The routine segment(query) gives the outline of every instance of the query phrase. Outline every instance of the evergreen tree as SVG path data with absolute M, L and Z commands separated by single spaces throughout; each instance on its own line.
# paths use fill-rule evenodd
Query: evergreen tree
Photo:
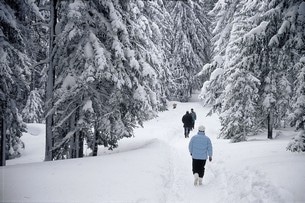
M 44 110 L 43 112 L 43 102 L 40 93 L 38 89 L 36 89 L 31 91 L 28 97 L 27 102 L 25 107 L 22 111 L 22 116 L 24 121 L 28 123 L 39 123 L 43 120 L 40 119 L 43 117 Z
M 210 78 L 204 82 L 204 83 L 199 96 L 201 98 L 204 105 L 213 105 L 213 107 L 209 113 L 209 115 L 215 112 L 220 113 L 222 104 L 223 97 L 224 95 L 222 93 L 225 87 L 224 84 L 225 79 L 224 74 L 226 67 L 230 59 L 227 55 L 227 48 L 229 43 L 237 39 L 233 38 L 231 40 L 231 34 L 233 25 L 237 22 L 234 18 L 235 18 L 235 13 L 240 0 L 235 1 L 218 1 L 215 5 L 213 9 L 209 13 L 213 20 L 213 24 L 211 43 L 213 47 L 212 50 L 212 59 L 209 63 L 205 64 L 199 74 L 204 76 L 204 78 Z
M 293 104 L 293 111 L 291 115 L 290 114 L 291 125 L 296 127 L 296 129 L 300 131 L 299 132 L 288 145 L 287 149 L 294 152 L 295 151 L 299 152 L 304 151 L 305 151 L 305 57 L 302 57 L 299 62 L 295 66 L 296 72 L 298 72 L 297 80 L 295 82 L 295 93 L 293 99 L 294 103 Z M 304 6 L 304 12 L 305 10 L 305 3 Z
M 296 78 L 289 73 L 300 57 L 303 48 L 299 46 L 293 46 L 301 42 L 304 35 L 301 30 L 304 29 L 304 22 L 298 20 L 298 9 L 301 4 L 301 1 L 286 1 L 284 4 L 283 1 L 273 1 L 265 5 L 265 12 L 261 19 L 268 20 L 268 29 L 266 39 L 266 45 L 264 59 L 266 65 L 262 73 L 261 77 L 263 81 L 261 94 L 262 96 L 262 115 L 266 115 L 268 123 L 268 138 L 272 138 L 272 127 L 279 128 L 282 121 L 287 120 L 287 116 L 291 109 L 292 84 L 295 79 Z
M 54 155 L 53 151 L 54 143 L 53 132 L 52 128 L 54 124 L 54 122 L 53 117 L 54 113 L 52 110 L 54 103 L 54 99 L 53 97 L 54 93 L 55 71 L 54 55 L 55 45 L 55 37 L 56 35 L 55 30 L 57 23 L 58 10 L 59 6 L 57 2 L 59 2 L 56 0 L 50 0 L 49 12 L 50 14 L 48 26 L 49 40 L 48 46 L 49 44 L 48 61 L 48 68 L 46 72 L 46 82 L 45 101 L 46 123 L 46 134 L 45 157 L 45 161 L 50 161 L 54 159 Z
M 53 133 L 52 137 L 53 141 L 52 151 L 54 159 L 81 157 L 85 140 L 93 151 L 93 155 L 97 155 L 97 145 L 103 145 L 111 149 L 117 147 L 117 141 L 124 137 L 129 137 L 133 135 L 133 128 L 144 121 L 155 116 L 157 111 L 165 108 L 165 93 L 160 81 L 164 76 L 162 69 L 162 55 L 158 46 L 161 42 L 160 35 L 156 34 L 158 26 L 150 22 L 146 15 L 143 2 L 131 1 L 96 1 L 84 2 L 76 0 L 72 2 L 60 2 L 56 27 L 56 33 L 53 60 L 56 76 L 53 97 L 54 106 L 49 112 L 54 112 L 54 123 L 52 129 Z
M 20 138 L 25 131 L 25 127 L 20 112 L 23 108 L 29 91 L 29 83 L 30 71 L 29 67 L 34 63 L 32 56 L 32 51 L 31 40 L 30 40 L 32 32 L 30 28 L 31 24 L 36 17 L 39 18 L 39 14 L 36 4 L 28 1 L 9 1 L 1 0 L 0 5 L 1 10 L 0 17 L 0 55 L 1 59 L 0 68 L 0 90 L 1 98 L 5 104 L 5 108 L 3 112 L 5 118 L 6 134 L 6 149 L 2 149 L 1 154 L 5 151 L 7 159 L 14 158 L 21 155 L 19 151 L 24 145 Z
M 294 78 L 289 72 L 298 59 L 302 56 L 302 50 L 301 46 L 292 46 L 292 44 L 303 43 L 303 34 L 301 31 L 304 25 L 303 21 L 298 17 L 300 13 L 302 3 L 299 1 L 291 1 L 283 3 L 282 1 L 252 1 L 250 2 L 246 1 L 219 1 L 216 5 L 213 11 L 217 21 L 215 25 L 213 42 L 216 42 L 214 49 L 214 58 L 212 62 L 204 66 L 202 73 L 207 74 L 211 73 L 211 79 L 205 83 L 202 90 L 202 96 L 206 104 L 211 103 L 215 104 L 212 110 L 221 113 L 223 129 L 221 133 L 223 137 L 231 137 L 227 125 L 235 120 L 234 116 L 230 115 L 226 112 L 228 108 L 224 108 L 230 98 L 227 92 L 228 87 L 235 87 L 241 79 L 236 78 L 232 85 L 231 74 L 236 75 L 236 71 L 246 70 L 248 74 L 240 74 L 240 77 L 245 77 L 249 74 L 256 78 L 260 81 L 250 87 L 255 87 L 256 96 L 252 97 L 251 103 L 255 104 L 256 108 L 252 113 L 251 123 L 257 123 L 250 130 L 252 134 L 258 129 L 264 127 L 268 127 L 268 138 L 272 138 L 272 128 L 279 127 L 281 122 L 286 119 L 291 107 L 289 105 L 292 92 L 292 82 Z M 243 97 L 235 96 L 235 101 L 229 103 L 233 104 L 245 101 Z M 223 23 L 231 20 L 231 24 Z M 223 11 L 225 7 L 229 12 Z
M 208 27 L 210 23 L 207 17 L 207 13 L 203 5 L 204 5 L 202 1 L 169 1 L 166 5 L 169 12 L 173 20 L 172 35 L 170 38 L 171 44 L 171 57 L 169 61 L 171 65 L 170 69 L 172 73 L 173 81 L 169 88 L 170 94 L 170 98 L 177 99 L 181 101 L 187 101 L 191 95 L 193 89 L 199 89 L 201 84 L 196 77 L 205 63 L 208 62 L 210 55 L 209 42 L 210 44 L 210 34 Z
M 37 1 L 36 14 L 35 16 L 32 16 L 31 21 L 33 22 L 30 26 L 30 35 L 27 41 L 27 46 L 30 51 L 29 55 L 36 63 L 32 64 L 29 68 L 31 73 L 29 78 L 30 92 L 28 95 L 25 107 L 22 111 L 22 116 L 24 121 L 29 123 L 38 122 L 44 122 L 44 107 L 46 75 L 47 66 L 48 62 L 47 63 L 48 39 L 48 29 L 46 19 L 50 18 L 49 17 L 49 12 L 44 11 L 44 9 L 39 9 L 40 11 L 39 13 L 37 8 L 42 8 L 47 7 L 49 2 L 41 1 Z

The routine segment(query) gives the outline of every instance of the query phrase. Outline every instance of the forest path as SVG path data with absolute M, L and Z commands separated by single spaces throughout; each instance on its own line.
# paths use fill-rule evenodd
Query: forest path
M 216 139 L 220 131 L 220 124 L 216 114 L 211 117 L 206 117 L 209 109 L 204 107 L 198 101 L 195 94 L 189 103 L 179 103 L 175 109 L 170 109 L 172 120 L 169 122 L 168 116 L 166 122 L 160 118 L 161 127 L 165 129 L 164 134 L 158 138 L 162 140 L 170 146 L 170 160 L 168 160 L 169 168 L 168 174 L 164 177 L 165 187 L 169 188 L 164 191 L 167 203 L 176 202 L 236 202 L 286 202 L 292 198 L 288 191 L 283 190 L 279 190 L 271 184 L 265 174 L 258 169 L 249 162 L 245 162 L 245 164 L 235 163 L 238 156 L 238 147 L 245 148 L 240 144 L 232 144 L 228 148 L 228 140 L 224 140 Z M 206 128 L 206 134 L 211 138 L 214 149 L 214 158 L 212 162 L 207 162 L 206 167 L 205 175 L 203 179 L 203 185 L 195 187 L 193 184 L 193 178 L 191 165 L 192 161 L 188 151 L 189 138 L 184 138 L 181 117 L 189 110 L 193 108 L 197 115 L 195 129 L 191 132 L 190 136 L 196 134 L 198 125 L 204 125 Z M 162 126 L 162 123 L 166 124 L 168 126 Z

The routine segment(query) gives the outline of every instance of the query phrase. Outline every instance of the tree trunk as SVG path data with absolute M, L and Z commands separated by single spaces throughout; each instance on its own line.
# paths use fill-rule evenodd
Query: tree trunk
M 83 152 L 84 148 L 83 144 L 84 146 L 84 135 L 83 131 L 80 131 L 79 133 L 78 140 L 79 138 L 78 145 L 78 158 L 82 158 L 83 156 Z
M 94 138 L 93 143 L 94 141 L 93 145 L 93 149 L 92 156 L 97 156 L 98 150 L 98 134 L 99 134 L 97 129 L 95 126 L 94 133 L 95 131 Z
M 76 153 L 76 139 L 75 137 L 77 133 L 74 133 L 73 137 L 71 138 L 69 142 L 70 142 L 69 145 L 69 157 L 67 158 L 77 158 Z M 75 112 L 71 115 L 70 120 L 70 122 L 68 132 L 71 131 L 76 128 L 76 117 Z
M 5 131 L 6 133 L 5 124 L 4 116 L 5 108 L 6 108 L 5 101 L 0 99 L 0 142 L 1 140 L 0 147 L 0 166 L 5 166 L 6 164 L 6 140 Z
M 75 140 L 74 145 L 75 157 L 73 158 L 79 158 L 79 132 L 76 132 L 74 136 L 74 142 Z
M 49 68 L 47 74 L 48 76 L 46 88 L 46 104 L 47 110 L 46 108 L 47 113 L 46 122 L 46 136 L 45 157 L 45 161 L 49 161 L 53 160 L 53 155 L 52 151 L 53 145 L 53 135 L 52 131 L 53 123 L 53 115 L 52 111 L 53 103 L 53 92 L 55 77 L 55 68 L 53 62 L 53 53 L 55 34 L 55 28 L 57 20 L 57 10 L 56 8 L 57 0 L 50 0 L 51 7 L 50 10 L 50 20 L 51 20 L 50 24 L 50 28 L 49 55 Z
M 268 124 L 268 133 L 267 137 L 268 139 L 272 139 L 273 138 L 272 133 L 273 135 L 273 117 L 271 111 L 270 111 L 267 118 Z

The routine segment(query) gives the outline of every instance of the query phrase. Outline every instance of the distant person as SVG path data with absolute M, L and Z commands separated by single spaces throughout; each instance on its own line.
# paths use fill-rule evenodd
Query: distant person
M 192 137 L 189 143 L 189 151 L 192 157 L 192 169 L 194 176 L 194 184 L 195 186 L 200 185 L 202 185 L 202 181 L 204 174 L 206 161 L 209 157 L 209 161 L 212 161 L 213 150 L 212 145 L 210 138 L 205 135 L 205 127 L 201 124 L 198 128 L 198 133 Z
M 193 124 L 193 119 L 190 113 L 189 112 L 188 110 L 185 115 L 182 117 L 182 121 L 184 125 L 183 124 L 184 129 L 184 133 L 186 139 L 187 138 L 189 137 L 189 134 Z
M 193 121 L 192 127 L 191 130 L 193 130 L 195 125 L 196 117 L 196 112 L 195 114 L 193 107 L 191 110 L 191 113 L 190 113 L 192 117 Z

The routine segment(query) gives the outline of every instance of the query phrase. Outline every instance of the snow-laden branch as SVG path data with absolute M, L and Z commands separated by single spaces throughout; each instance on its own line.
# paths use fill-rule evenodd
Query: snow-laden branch
M 30 67 L 31 70 L 38 66 L 46 64 L 50 63 L 49 62 L 49 58 L 45 58 L 47 59 L 42 60 Z

